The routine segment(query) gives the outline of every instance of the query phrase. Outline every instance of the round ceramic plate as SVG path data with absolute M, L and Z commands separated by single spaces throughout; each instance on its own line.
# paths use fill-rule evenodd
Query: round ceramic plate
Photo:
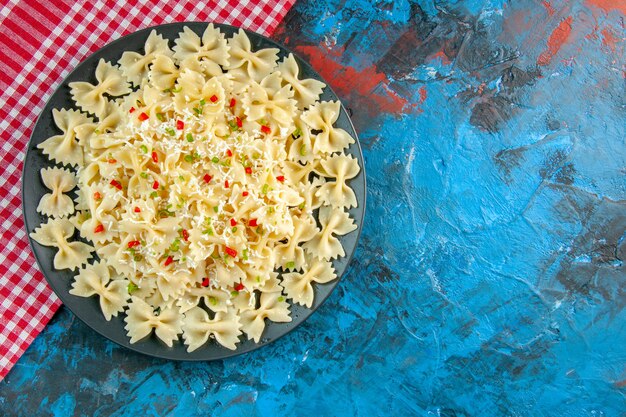
M 337 284 L 339 279 L 326 284 L 315 286 L 315 299 L 311 309 L 295 304 L 290 306 L 292 321 L 288 323 L 267 322 L 261 341 L 257 343 L 242 335 L 236 350 L 232 351 L 223 347 L 213 340 L 189 354 L 181 340 L 169 348 L 153 334 L 134 344 L 130 343 L 124 327 L 124 313 L 107 322 L 102 315 L 97 297 L 83 298 L 69 294 L 75 273 L 68 270 L 54 270 L 52 263 L 56 249 L 42 246 L 31 239 L 30 244 L 40 268 L 55 293 L 72 312 L 89 326 L 105 337 L 125 347 L 145 354 L 168 359 L 183 360 L 216 360 L 248 352 L 274 341 L 294 329 L 303 322 L 325 301 Z M 151 30 L 155 30 L 170 42 L 170 47 L 186 25 L 201 37 L 208 23 L 198 22 L 187 22 L 162 25 L 142 30 L 112 42 L 83 61 L 59 86 L 46 105 L 37 122 L 28 145 L 24 165 L 22 181 L 23 212 L 27 233 L 31 232 L 42 223 L 46 223 L 46 217 L 37 213 L 36 208 L 41 197 L 48 192 L 40 178 L 40 169 L 54 165 L 35 147 L 49 137 L 59 133 L 52 118 L 52 109 L 76 108 L 70 96 L 69 82 L 78 81 L 96 82 L 94 72 L 100 58 L 116 64 L 124 51 L 134 51 L 143 52 L 143 46 Z M 356 133 L 344 107 L 335 125 L 345 130 L 357 141 L 345 151 L 358 159 L 361 169 L 359 175 L 349 182 L 357 197 L 358 207 L 348 211 L 358 226 L 357 230 L 339 238 L 347 255 L 332 262 L 339 278 L 343 275 L 355 250 L 362 226 L 365 206 L 366 186 L 363 157 Z M 279 60 L 293 52 L 286 47 L 255 33 L 246 31 L 254 50 L 265 48 L 279 48 Z M 313 78 L 327 83 L 303 60 L 295 54 L 302 78 Z M 215 24 L 229 39 L 240 29 L 227 25 Z M 339 100 L 327 85 L 320 100 Z

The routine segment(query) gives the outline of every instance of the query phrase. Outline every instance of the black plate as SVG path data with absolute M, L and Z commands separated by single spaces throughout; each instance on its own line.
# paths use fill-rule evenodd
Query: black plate
M 314 304 L 311 309 L 296 304 L 291 306 L 292 323 L 278 323 L 268 322 L 260 343 L 255 343 L 242 335 L 235 351 L 224 348 L 213 340 L 189 354 L 181 340 L 170 349 L 153 334 L 145 339 L 131 345 L 124 329 L 124 313 L 107 322 L 102 315 L 97 297 L 83 298 L 69 294 L 75 273 L 67 270 L 56 270 L 51 266 L 56 249 L 43 246 L 29 239 L 38 264 L 55 293 L 74 314 L 93 329 L 110 340 L 135 351 L 160 358 L 179 360 L 213 360 L 226 358 L 254 350 L 275 340 L 294 329 L 308 318 L 327 298 L 338 283 L 338 279 L 324 285 L 316 284 Z M 31 232 L 42 223 L 46 223 L 46 218 L 35 211 L 40 199 L 47 191 L 40 178 L 39 169 L 54 165 L 35 147 L 51 136 L 59 133 L 52 118 L 52 109 L 77 108 L 71 100 L 68 83 L 76 81 L 95 82 L 95 69 L 100 58 L 116 63 L 124 51 L 143 51 L 144 44 L 151 30 L 155 29 L 165 38 L 170 40 L 170 47 L 186 25 L 201 37 L 208 23 L 203 22 L 189 22 L 167 24 L 141 30 L 112 42 L 93 54 L 81 63 L 60 85 L 49 100 L 38 119 L 27 148 L 22 179 L 22 195 L 24 218 L 27 233 Z M 340 238 L 347 256 L 333 261 L 338 277 L 343 275 L 355 250 L 362 226 L 366 200 L 366 188 L 364 160 L 355 130 L 347 113 L 342 105 L 341 114 L 336 123 L 354 137 L 357 141 L 345 152 L 357 158 L 361 168 L 360 174 L 349 182 L 358 199 L 358 208 L 348 210 L 358 226 L 357 230 Z M 253 32 L 246 31 L 254 50 L 271 47 L 280 49 L 279 60 L 291 53 L 288 48 Z M 301 77 L 317 79 L 326 83 L 318 73 L 311 68 L 309 64 L 294 54 L 299 65 Z M 240 29 L 229 25 L 214 24 L 229 38 Z M 339 100 L 327 86 L 320 100 Z

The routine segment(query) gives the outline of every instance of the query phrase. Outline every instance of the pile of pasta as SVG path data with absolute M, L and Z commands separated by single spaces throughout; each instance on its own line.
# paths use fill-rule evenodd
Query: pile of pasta
M 191 352 L 212 339 L 228 349 L 235 349 L 242 334 L 258 343 L 268 321 L 289 323 L 291 303 L 312 307 L 315 283 L 326 283 L 337 278 L 331 260 L 346 255 L 338 237 L 354 231 L 357 226 L 346 210 L 357 205 L 355 194 L 346 182 L 360 173 L 357 160 L 343 152 L 354 140 L 346 131 L 333 126 L 340 113 L 340 103 L 319 101 L 325 85 L 314 79 L 299 79 L 299 67 L 291 53 L 279 62 L 278 49 L 252 50 L 250 41 L 242 29 L 229 39 L 210 23 L 201 37 L 185 26 L 171 50 L 167 40 L 152 30 L 145 43 L 144 53 L 125 51 L 117 65 L 100 60 L 95 71 L 96 83 L 70 82 L 71 96 L 78 109 L 53 110 L 54 123 L 62 132 L 37 145 L 52 162 L 74 168 L 42 168 L 41 177 L 50 192 L 42 197 L 37 210 L 50 218 L 30 235 L 39 244 L 58 248 L 53 263 L 56 269 L 78 270 L 69 293 L 82 297 L 97 296 L 106 321 L 124 311 L 127 334 L 132 344 L 153 333 L 169 347 L 181 336 Z M 73 240 L 76 228 L 85 242 Z M 66 194 L 77 186 L 74 200 Z

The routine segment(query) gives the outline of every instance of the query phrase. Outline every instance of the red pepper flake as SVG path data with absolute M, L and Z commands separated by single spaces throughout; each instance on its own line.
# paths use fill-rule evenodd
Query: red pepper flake
M 95 200 L 101 200 L 102 198 L 101 194 L 99 192 L 95 192 L 94 195 L 93 194 Z
M 159 184 L 158 181 L 154 181 L 152 187 L 155 191 L 156 190 L 159 188 Z
M 111 185 L 116 188 L 120 190 L 122 190 L 122 184 L 117 181 L 113 179 L 113 180 L 110 181 L 110 185 Z
M 252 168 L 250 167 L 246 167 L 245 169 L 245 173 L 249 175 L 253 174 L 252 173 Z
M 232 157 L 233 156 L 233 152 L 229 149 L 227 151 L 227 155 L 228 157 Z
M 187 230 L 185 229 L 183 229 L 181 233 L 182 233 L 182 236 L 184 241 L 188 241 L 189 237 L 189 234 Z
M 117 160 L 112 158 L 108 160 L 108 163 L 113 164 L 114 164 L 118 161 Z
M 249 222 L 249 226 L 252 227 L 257 227 L 258 225 L 257 219 L 250 219 Z
M 129 247 L 127 248 L 132 248 L 140 245 L 141 244 L 139 240 L 135 240 L 133 241 L 129 241 L 127 246 Z
M 230 102 L 229 104 L 231 108 L 234 107 L 235 107 L 236 103 L 236 102 L 235 98 L 231 98 Z
M 144 121 L 149 119 L 149 116 L 144 112 L 143 112 L 139 115 L 138 119 L 141 121 Z
M 245 197 L 249 195 L 249 192 L 245 191 L 241 194 Z
M 261 131 L 266 134 L 272 133 L 271 132 L 271 130 L 269 126 L 265 125 L 264 125 L 262 126 L 261 127 Z
M 225 180 L 225 184 L 224 182 L 225 188 L 229 188 L 229 181 L 227 180 Z
M 236 123 L 239 128 L 242 128 L 243 124 L 242 120 L 238 117 L 236 117 Z
M 237 291 L 241 291 L 245 289 L 245 287 L 241 282 L 236 285 L 235 285 L 234 289 Z
M 158 156 L 156 152 L 154 150 L 151 155 L 152 159 L 154 163 L 158 163 Z
M 234 258 L 237 256 L 237 252 L 236 250 L 231 248 L 227 246 L 224 246 L 225 252 L 230 256 Z
M 166 266 L 170 265 L 173 261 L 173 260 L 172 256 L 168 256 L 164 263 L 165 267 Z
M 280 183 L 281 181 L 281 183 L 285 181 L 285 177 L 281 175 L 282 176 L 277 176 L 276 178 Z
M 129 113 L 133 113 L 136 109 L 133 107 L 131 107 L 129 111 Z
M 177 120 L 176 123 L 176 128 L 179 130 L 183 130 L 184 128 L 184 122 L 180 120 Z
M 233 218 L 232 219 L 231 217 L 230 222 L 231 227 L 233 227 L 237 225 L 237 221 Z
M 104 231 L 105 230 L 103 225 L 101 224 L 99 224 L 99 225 L 95 227 L 94 232 L 95 233 L 100 233 Z
M 204 181 L 207 183 L 208 183 L 212 180 L 212 176 L 208 174 L 205 174 L 203 177 Z
M 210 97 L 210 101 L 214 103 L 218 101 L 218 97 L 216 95 L 213 95 Z
M 134 212 L 136 213 L 140 213 L 141 211 L 142 210 L 138 207 L 134 207 Z
M 202 284 L 200 284 L 204 287 L 208 287 L 210 284 L 210 279 L 208 277 L 204 277 L 202 281 Z

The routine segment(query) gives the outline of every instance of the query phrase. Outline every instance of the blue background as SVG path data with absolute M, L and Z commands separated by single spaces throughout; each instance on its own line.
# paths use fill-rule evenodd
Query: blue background
M 626 270 L 626 152 L 625 133 L 624 2 L 599 0 L 577 1 L 311 1 L 298 1 L 273 37 L 300 53 L 324 76 L 350 110 L 364 149 L 369 186 L 366 219 L 360 245 L 348 271 L 330 298 L 302 327 L 274 343 L 244 356 L 210 363 L 174 363 L 142 356 L 104 340 L 62 308 L 0 385 L 0 414 L 115 416 L 138 415 L 204 416 L 285 415 L 348 416 L 427 415 L 438 416 L 618 416 L 626 411 Z

